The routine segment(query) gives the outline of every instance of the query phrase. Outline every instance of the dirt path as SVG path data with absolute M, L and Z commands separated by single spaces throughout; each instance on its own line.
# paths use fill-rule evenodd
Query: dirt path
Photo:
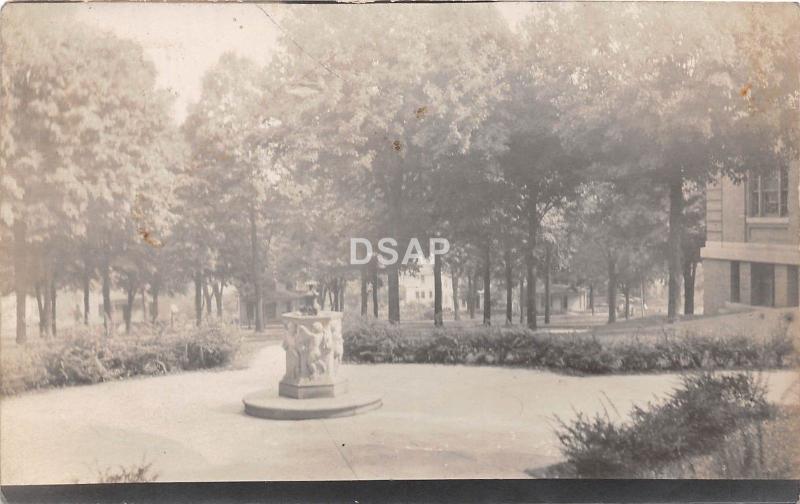
M 559 461 L 558 443 L 552 431 L 554 417 L 570 418 L 577 412 L 627 412 L 633 403 L 641 404 L 671 390 L 678 382 L 678 375 L 636 375 L 582 378 L 529 370 L 482 367 L 415 365 L 345 366 L 353 388 L 382 392 L 385 405 L 379 410 L 351 418 L 297 422 L 271 421 L 245 416 L 240 398 L 249 392 L 276 386 L 283 369 L 283 350 L 275 343 L 257 353 L 248 369 L 189 373 L 33 393 L 0 400 L 0 483 L 5 484 L 96 482 L 99 471 L 151 461 L 160 481 L 366 479 L 389 478 L 525 478 L 525 469 L 541 467 Z M 793 372 L 769 373 L 772 400 L 792 400 L 797 396 L 786 392 L 797 374 Z

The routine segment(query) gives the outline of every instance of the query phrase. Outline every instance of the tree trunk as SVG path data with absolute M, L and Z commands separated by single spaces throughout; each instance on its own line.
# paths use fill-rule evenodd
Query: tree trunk
M 51 325 L 51 335 L 55 337 L 57 334 L 57 295 L 56 282 L 54 277 L 51 277 L 50 287 L 51 307 L 51 315 L 50 319 Z
M 697 262 L 689 261 L 684 266 L 683 274 L 684 284 L 684 315 L 694 315 L 694 295 L 696 270 Z
M 472 271 L 467 276 L 468 282 L 467 305 L 469 316 L 470 319 L 474 319 L 475 313 L 475 290 Z
M 630 289 L 629 282 L 626 281 L 624 284 L 624 293 L 625 303 L 624 316 L 627 321 L 630 317 Z
M 519 320 L 520 324 L 524 324 L 525 320 L 525 286 L 526 284 L 524 275 L 520 277 L 519 286 Z
M 334 279 L 334 282 L 332 290 L 333 294 L 333 300 L 332 307 L 334 311 L 341 311 L 340 306 L 340 288 L 338 279 Z
M 511 325 L 513 322 L 513 275 L 511 260 L 511 250 L 507 248 L 504 252 L 506 295 L 506 325 Z
M 84 325 L 89 325 L 90 305 L 90 293 L 91 281 L 88 273 L 84 275 L 83 282 L 83 315 Z
M 41 283 L 37 281 L 35 285 L 35 297 L 37 304 L 37 311 L 39 318 L 38 328 L 39 330 L 39 337 L 42 338 L 44 337 L 45 329 L 45 323 L 46 317 L 44 313 L 44 309 L 41 288 Z
M 260 263 L 256 217 L 254 208 L 250 212 L 251 242 L 252 278 L 254 289 L 254 306 L 255 332 L 262 332 L 264 327 L 263 321 L 262 288 L 260 272 Z
M 320 282 L 321 287 L 321 291 L 318 295 L 318 302 L 320 306 L 320 310 L 324 310 L 326 305 L 327 293 L 327 286 L 324 282 Z
M 223 293 L 224 287 L 223 282 L 214 282 L 212 285 L 212 293 L 215 300 L 217 318 L 222 319 L 223 315 Z
M 403 245 L 400 240 L 402 219 L 402 203 L 404 176 L 404 170 L 403 159 L 398 155 L 396 164 L 390 181 L 391 185 L 389 192 L 389 228 L 390 236 L 396 240 L 399 245 Z M 388 319 L 390 323 L 395 324 L 400 322 L 399 277 L 399 265 L 396 263 L 388 266 L 387 274 L 388 302 Z M 402 149 L 401 143 L 394 143 L 394 149 Z
M 399 302 L 399 271 L 397 265 L 391 265 L 388 270 L 388 320 L 393 324 L 399 323 L 400 319 Z
M 342 312 L 344 311 L 345 305 L 346 282 L 344 278 L 341 278 L 339 283 L 340 287 L 340 302 L 339 311 Z
M 372 285 L 372 293 L 373 313 L 373 317 L 377 320 L 379 317 L 379 298 L 378 294 L 379 284 L 378 267 L 377 262 L 374 257 L 371 263 Z
M 526 280 L 527 284 L 526 299 L 526 314 L 528 329 L 537 330 L 536 284 L 536 277 L 534 251 L 537 242 L 538 228 L 539 221 L 535 211 L 535 204 L 531 203 L 531 207 L 528 218 L 528 241 L 526 253 Z
M 483 301 L 483 325 L 491 325 L 491 246 L 491 242 L 488 240 L 484 247 L 483 268 L 483 288 L 484 292 Z
M 443 326 L 443 312 L 442 299 L 443 295 L 442 288 L 442 266 L 441 255 L 437 254 L 434 257 L 434 269 L 433 267 L 434 275 L 434 324 L 437 328 Z
M 154 285 L 151 289 L 152 301 L 152 312 L 151 314 L 152 318 L 152 322 L 155 323 L 158 321 L 159 313 L 159 289 L 158 285 Z
M 16 343 L 23 344 L 27 341 L 26 322 L 26 305 L 27 289 L 26 266 L 27 251 L 26 250 L 26 226 L 21 220 L 15 220 L 13 227 L 14 239 L 14 286 L 16 305 Z
M 145 323 L 149 322 L 147 303 L 146 292 L 146 287 L 143 286 L 141 289 L 141 302 L 143 314 L 142 321 Z
M 131 330 L 132 322 L 132 312 L 135 300 L 136 290 L 131 281 L 131 283 L 126 290 L 127 297 L 125 310 L 124 315 L 125 328 L 126 334 L 130 334 Z
M 454 320 L 459 322 L 460 318 L 460 311 L 459 288 L 459 276 L 455 271 L 451 271 L 452 287 L 452 292 L 454 307 Z
M 202 286 L 203 294 L 204 304 L 206 311 L 206 318 L 209 319 L 211 318 L 212 310 L 211 294 L 208 288 L 208 280 L 204 277 Z
M 549 243 L 545 243 L 545 272 L 544 276 L 545 286 L 545 291 L 544 296 L 545 300 L 544 321 L 545 324 L 550 324 L 551 316 L 551 248 Z
M 645 280 L 643 276 L 640 281 L 641 306 L 641 316 L 644 317 L 646 316 L 646 293 Z
M 42 295 L 44 300 L 42 313 L 43 317 L 41 321 L 42 327 L 42 337 L 47 338 L 51 335 L 52 325 L 52 297 L 50 290 L 51 284 L 46 278 L 43 282 L 43 290 Z
M 589 288 L 589 304 L 592 316 L 596 315 L 595 314 L 594 292 L 594 287 L 593 283 L 590 283 Z
M 608 308 L 608 323 L 612 323 L 616 322 L 617 308 L 617 284 L 616 261 L 615 259 L 609 259 L 607 264 L 608 272 L 608 292 L 607 296 Z
M 196 326 L 200 326 L 202 324 L 203 308 L 203 302 L 202 285 L 203 281 L 201 273 L 197 272 L 194 276 L 195 292 L 195 303 Z
M 678 314 L 680 272 L 681 268 L 681 257 L 682 247 L 681 238 L 683 234 L 683 214 L 684 200 L 682 179 L 669 183 L 669 234 L 668 287 L 668 309 L 667 318 L 669 323 L 677 320 Z
M 362 267 L 360 271 L 360 309 L 361 317 L 366 317 L 368 312 L 368 272 L 366 267 Z
M 537 330 L 538 326 L 537 315 L 536 292 L 537 276 L 535 266 L 532 264 L 526 264 L 526 316 L 528 329 Z
M 114 329 L 113 324 L 113 309 L 110 296 L 111 285 L 110 274 L 110 269 L 107 264 L 103 266 L 102 277 L 103 314 L 104 326 L 104 331 L 107 336 L 113 333 Z

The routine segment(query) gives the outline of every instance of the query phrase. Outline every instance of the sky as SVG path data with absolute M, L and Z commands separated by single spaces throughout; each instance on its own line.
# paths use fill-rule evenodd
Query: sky
M 252 4 L 157 4 L 127 3 L 99 3 L 95 4 L 67 4 L 76 11 L 76 17 L 80 20 L 141 44 L 147 56 L 156 66 L 158 73 L 158 85 L 170 91 L 176 96 L 174 114 L 179 123 L 185 117 L 187 105 L 199 99 L 203 74 L 226 52 L 231 51 L 265 65 L 270 59 L 276 45 L 278 30 L 257 6 Z M 260 6 L 272 15 L 279 6 L 267 4 Z
M 87 23 L 120 36 L 140 43 L 158 70 L 159 85 L 171 91 L 176 97 L 173 113 L 177 121 L 181 122 L 186 114 L 187 105 L 199 99 L 202 77 L 224 52 L 231 51 L 265 65 L 275 49 L 279 30 L 260 8 L 267 12 L 280 23 L 281 14 L 287 9 L 314 8 L 306 5 L 294 5 L 239 3 L 196 3 L 180 4 L 136 3 L 92 3 L 46 4 L 47 9 L 61 9 Z M 495 5 L 512 27 L 518 19 L 525 16 L 537 4 L 524 2 L 502 2 Z M 391 5 L 380 6 L 391 10 Z
M 170 91 L 175 97 L 173 115 L 179 124 L 187 115 L 187 106 L 199 100 L 203 74 L 216 63 L 222 54 L 229 51 L 251 59 L 260 64 L 267 64 L 274 52 L 280 29 L 265 15 L 264 10 L 278 23 L 286 9 L 313 8 L 312 6 L 295 5 L 226 3 L 208 4 L 199 3 L 181 4 L 149 3 L 74 3 L 70 4 L 48 4 L 46 8 L 63 10 L 64 15 L 72 16 L 85 23 L 141 44 L 147 57 L 156 65 L 159 86 Z M 497 6 L 511 25 L 531 9 L 531 4 L 519 3 L 502 3 Z M 391 4 L 379 7 L 391 10 Z

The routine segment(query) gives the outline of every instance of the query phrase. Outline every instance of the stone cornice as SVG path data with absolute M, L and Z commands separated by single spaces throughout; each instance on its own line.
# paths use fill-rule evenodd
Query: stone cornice
M 783 264 L 800 265 L 800 249 L 799 245 L 735 242 L 706 242 L 706 246 L 701 249 L 701 258 L 709 259 L 754 262 Z

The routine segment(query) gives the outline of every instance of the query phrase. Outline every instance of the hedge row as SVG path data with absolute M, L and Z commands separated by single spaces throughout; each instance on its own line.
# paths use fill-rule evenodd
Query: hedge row
M 425 363 L 495 365 L 550 369 L 569 373 L 592 374 L 633 373 L 723 369 L 773 369 L 797 366 L 798 356 L 786 326 L 779 327 L 767 337 L 759 339 L 745 335 L 721 337 L 688 335 L 638 340 L 604 340 L 588 336 L 536 334 L 525 328 L 517 327 L 507 328 L 487 327 L 428 329 L 413 329 L 377 322 L 349 323 L 344 332 L 346 361 L 360 363 Z
M 9 395 L 32 389 L 96 383 L 142 375 L 160 375 L 182 370 L 191 370 L 217 367 L 228 363 L 237 351 L 241 343 L 239 333 L 235 329 L 220 325 L 211 325 L 179 332 L 162 332 L 155 328 L 142 328 L 139 333 L 106 337 L 97 332 L 85 329 L 70 335 L 11 349 L 3 353 L 1 362 L 0 391 L 3 395 Z

